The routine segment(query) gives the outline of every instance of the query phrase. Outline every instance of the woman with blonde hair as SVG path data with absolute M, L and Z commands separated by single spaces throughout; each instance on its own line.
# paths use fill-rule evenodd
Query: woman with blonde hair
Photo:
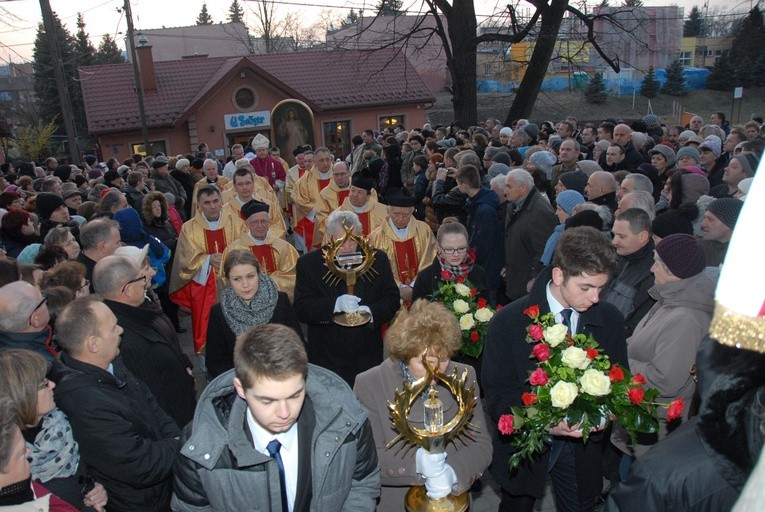
M 474 369 L 451 360 L 461 346 L 461 333 L 455 317 L 441 304 L 418 300 L 413 303 L 409 310 L 402 309 L 386 333 L 385 342 L 389 357 L 383 363 L 356 376 L 354 391 L 361 403 L 367 408 L 381 468 L 381 495 L 377 512 L 402 511 L 406 492 L 410 487 L 424 483 L 423 475 L 431 475 L 426 484 L 428 495 L 435 498 L 466 492 L 490 464 L 492 449 Z M 424 354 L 427 358 L 428 364 L 447 374 L 455 370 L 460 374 L 467 369 L 467 385 L 472 385 L 477 397 L 477 403 L 470 421 L 473 426 L 461 439 L 465 441 L 446 445 L 446 456 L 429 453 L 423 449 L 406 451 L 386 448 L 387 444 L 399 434 L 392 428 L 388 408 L 388 401 L 393 399 L 395 391 L 403 388 L 403 382 L 411 382 L 425 376 L 427 372 L 422 360 Z M 447 389 L 437 380 L 431 384 L 439 391 L 438 397 L 443 402 L 444 422 L 448 422 L 456 413 L 459 404 Z M 419 397 L 410 410 L 409 420 L 420 429 L 424 427 L 423 397 Z

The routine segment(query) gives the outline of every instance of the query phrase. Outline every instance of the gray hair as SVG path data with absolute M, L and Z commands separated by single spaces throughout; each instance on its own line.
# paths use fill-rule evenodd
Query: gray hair
M 243 167 L 246 165 L 250 165 L 250 160 L 246 158 L 241 158 L 241 159 L 235 161 L 235 168 L 238 169 Z
M 71 229 L 68 227 L 57 227 L 50 230 L 46 235 L 44 239 L 43 245 L 47 247 L 54 246 L 65 246 L 68 241 L 68 236 L 71 232 Z
M 519 168 L 516 168 L 509 171 L 506 175 L 506 179 L 512 179 L 515 183 L 526 187 L 529 191 L 534 188 L 534 180 L 531 174 L 527 170 Z
M 635 191 L 627 194 L 621 199 L 623 200 L 629 195 L 631 202 L 628 209 L 639 209 L 646 212 L 652 221 L 656 216 L 655 209 L 655 202 L 651 193 L 644 191 L 639 191 Z
M 0 332 L 15 333 L 24 331 L 29 325 L 29 321 L 34 309 L 40 301 L 35 292 L 34 286 L 24 281 L 15 281 L 0 287 Z
M 99 243 L 107 240 L 111 234 L 113 229 L 119 232 L 119 224 L 114 220 L 103 218 L 99 218 L 90 221 L 83 224 L 80 230 L 80 240 L 83 250 L 95 249 Z
M 457 162 L 458 166 L 473 165 L 480 170 L 482 167 L 482 163 L 480 158 L 475 151 L 471 150 L 465 150 L 458 153 L 455 158 Z
M 328 216 L 326 223 L 327 228 L 326 232 L 331 237 L 338 227 L 353 226 L 353 233 L 359 235 L 362 231 L 362 225 L 356 213 L 350 211 L 336 210 Z
M 600 217 L 603 224 L 603 231 L 609 231 L 611 225 L 613 220 L 613 215 L 608 207 L 604 205 L 598 205 L 588 202 L 577 204 L 572 210 L 572 216 L 573 216 L 582 211 L 589 210 L 595 211 Z
M 705 139 L 710 135 L 714 135 L 718 137 L 724 142 L 726 135 L 723 129 L 717 125 L 709 124 L 702 127 L 699 132 L 699 136 Z
M 490 187 L 493 187 L 501 184 L 502 188 L 506 186 L 505 178 L 507 177 L 505 175 L 499 174 L 491 179 L 490 182 Z
M 635 191 L 643 191 L 648 193 L 652 195 L 654 188 L 653 182 L 646 175 L 635 173 L 631 173 L 623 179 L 627 180 L 628 179 L 633 182 L 634 187 Z
M 98 262 L 95 266 L 93 273 L 93 288 L 96 293 L 108 298 L 117 295 L 125 284 L 136 276 L 139 270 L 138 265 L 132 260 L 124 256 L 107 256 Z
M 217 164 L 215 160 L 209 158 L 205 160 L 203 164 L 203 168 L 208 167 L 206 166 L 210 165 L 214 166 L 217 171 Z

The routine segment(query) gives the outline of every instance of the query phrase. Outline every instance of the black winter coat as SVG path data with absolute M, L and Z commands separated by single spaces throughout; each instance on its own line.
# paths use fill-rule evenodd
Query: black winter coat
M 57 384 L 54 393 L 56 403 L 68 417 L 83 460 L 87 463 L 89 474 L 106 487 L 109 497 L 108 512 L 163 512 L 168 510 L 172 492 L 172 467 L 180 446 L 179 438 L 181 431 L 175 423 L 159 406 L 148 388 L 126 369 L 120 357 L 113 361 L 113 375 L 102 369 L 62 354 L 54 363 L 49 376 Z
M 437 257 L 435 258 L 433 264 L 421 270 L 418 274 L 413 289 L 412 298 L 412 302 L 421 298 L 429 298 L 443 283 L 441 276 L 441 267 Z M 474 265 L 472 271 L 468 274 L 467 278 L 474 286 L 478 292 L 477 296 L 489 300 L 488 293 L 486 273 L 482 267 L 478 265 Z
M 206 363 L 210 380 L 234 367 L 233 356 L 236 336 L 225 319 L 221 303 L 217 303 L 211 308 L 207 334 L 206 357 Z M 272 316 L 268 323 L 285 325 L 294 329 L 302 339 L 303 335 L 299 322 L 286 294 L 278 291 L 278 297 L 276 306 Z
M 141 307 L 134 307 L 105 299 L 104 304 L 108 306 L 115 315 L 118 323 L 124 330 L 120 347 L 120 355 L 126 367 L 151 390 L 159 405 L 176 423 L 179 427 L 183 427 L 193 419 L 196 403 L 195 380 L 187 371 L 193 366 L 188 357 L 182 352 L 174 327 L 165 314 L 151 306 L 148 301 Z
M 529 295 L 513 302 L 498 312 L 489 323 L 485 344 L 482 371 L 482 382 L 484 393 L 484 402 L 491 419 L 488 423 L 492 426 L 493 456 L 491 473 L 504 490 L 514 495 L 528 495 L 538 497 L 543 493 L 548 473 L 549 449 L 529 462 L 524 462 L 511 474 L 508 467 L 508 461 L 514 450 L 511 446 L 511 437 L 499 434 L 497 426 L 500 415 L 509 413 L 511 406 L 522 406 L 521 395 L 530 389 L 527 379 L 536 366 L 534 360 L 530 358 L 531 346 L 525 341 L 526 329 L 531 323 L 531 319 L 523 314 L 523 310 L 532 305 L 539 305 L 541 315 L 550 311 L 546 296 L 547 285 L 551 278 L 551 267 L 540 272 Z M 616 308 L 605 302 L 600 302 L 579 315 L 578 332 L 587 334 L 591 333 L 612 362 L 628 368 L 628 359 L 623 317 Z M 576 462 L 577 483 L 581 500 L 600 494 L 603 482 L 602 465 L 602 444 L 610 441 L 601 433 L 591 435 L 586 445 L 579 440 L 561 439 L 572 444 Z

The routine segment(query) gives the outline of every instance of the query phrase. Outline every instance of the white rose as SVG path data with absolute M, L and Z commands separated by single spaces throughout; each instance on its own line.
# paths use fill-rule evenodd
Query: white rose
M 460 283 L 456 283 L 455 286 L 455 291 L 460 295 L 466 297 L 470 297 L 471 295 L 470 288 L 465 285 Z
M 579 347 L 572 346 L 565 349 L 562 353 L 562 362 L 570 368 L 584 370 L 588 367 L 591 361 L 587 356 L 587 352 Z
M 561 324 L 555 324 L 554 326 L 548 327 L 544 329 L 544 336 L 545 340 L 551 347 L 555 347 L 565 340 L 568 329 L 565 325 Z
M 580 384 L 583 392 L 593 396 L 603 396 L 609 394 L 611 390 L 611 383 L 609 377 L 603 372 L 593 369 L 586 369 L 580 380 Z
M 458 299 L 454 301 L 453 306 L 454 311 L 459 314 L 463 314 L 468 312 L 469 310 L 469 304 L 465 301 L 461 299 Z
M 475 314 L 475 318 L 480 322 L 487 322 L 493 317 L 494 313 L 489 309 L 484 307 L 477 310 Z
M 559 381 L 550 389 L 550 394 L 552 405 L 557 408 L 567 408 L 574 401 L 578 394 L 578 388 L 576 384 L 563 381 Z
M 471 329 L 475 326 L 475 320 L 471 314 L 466 314 L 461 316 L 459 320 L 459 325 L 461 330 L 465 331 Z

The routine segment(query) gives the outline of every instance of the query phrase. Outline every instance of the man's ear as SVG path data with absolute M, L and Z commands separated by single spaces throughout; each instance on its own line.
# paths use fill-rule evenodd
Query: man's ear
M 563 270 L 558 267 L 553 267 L 552 272 L 552 280 L 554 285 L 557 286 L 561 286 L 564 280 Z
M 239 378 L 235 377 L 234 376 L 233 381 L 233 382 L 235 389 L 237 393 L 240 398 L 245 399 L 245 390 Z
M 88 352 L 92 354 L 97 354 L 100 350 L 100 345 L 98 336 L 93 335 L 89 335 L 86 339 L 84 343 L 85 343 L 84 349 Z

